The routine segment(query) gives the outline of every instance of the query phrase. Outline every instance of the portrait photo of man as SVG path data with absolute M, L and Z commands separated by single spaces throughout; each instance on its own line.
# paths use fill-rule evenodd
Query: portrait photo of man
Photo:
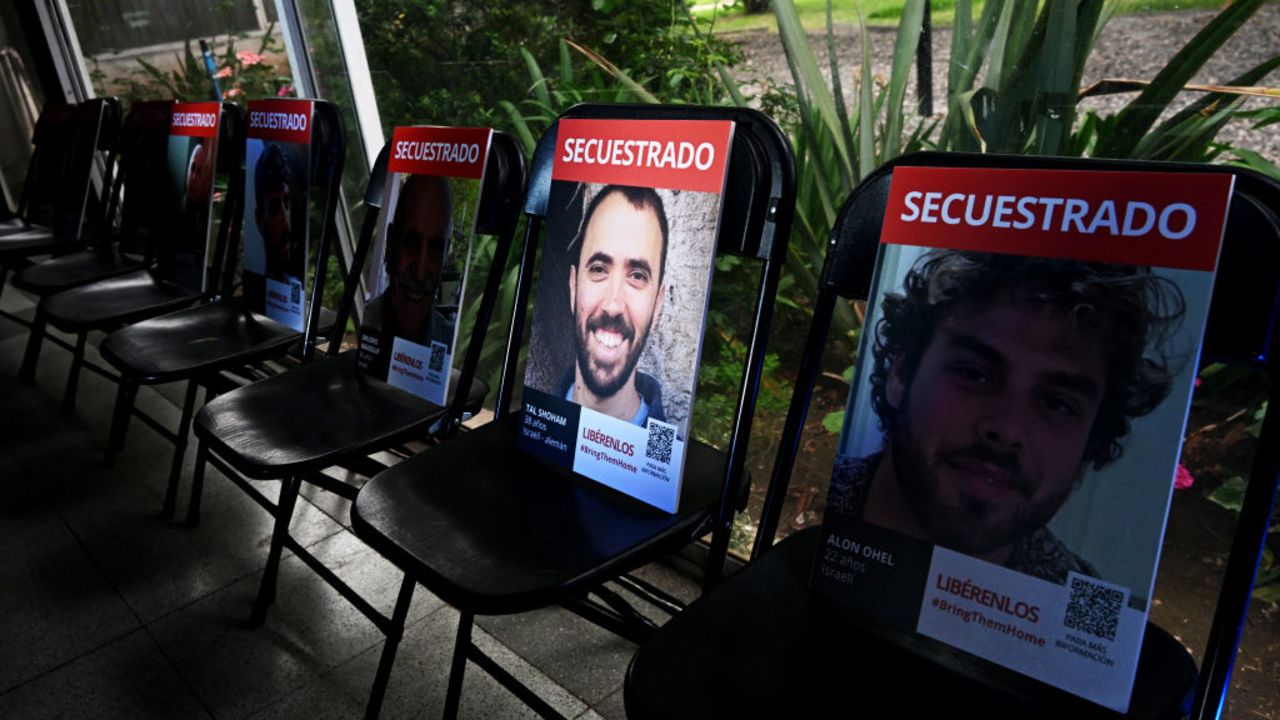
M 545 237 L 538 262 L 525 386 L 554 404 L 574 405 L 606 417 L 598 419 L 645 429 L 651 422 L 674 426 L 674 437 L 686 439 L 708 299 L 718 223 L 719 196 L 715 193 L 604 183 L 553 181 Z
M 306 179 L 298 177 L 285 151 L 278 144 L 266 143 L 254 166 L 254 204 L 253 218 L 263 246 L 266 277 L 283 282 L 289 277 L 302 279 L 305 265 L 305 243 L 298 234 L 306 225 L 294 217 L 294 211 L 305 212 L 305 204 L 299 200 Z
M 446 256 L 453 231 L 453 194 L 448 180 L 437 176 L 409 175 L 401 187 L 392 218 L 386 229 L 383 261 L 386 277 L 386 288 L 368 303 L 365 312 L 365 327 L 379 331 L 385 338 L 398 337 L 423 346 L 434 341 L 452 345 L 454 333 L 454 320 L 440 312 L 437 302 L 445 270 Z
M 164 161 L 166 165 L 165 183 L 153 182 L 151 186 L 140 186 L 149 204 L 164 208 L 162 225 L 144 230 L 143 242 L 156 241 L 152 251 L 159 277 L 197 292 L 205 290 L 206 275 L 205 266 L 210 234 L 210 215 L 214 190 L 216 156 L 216 142 L 214 138 L 171 134 L 166 141 Z M 142 177 L 151 168 L 135 167 L 134 176 Z
M 213 171 L 211 154 L 204 142 L 198 140 L 193 143 L 187 165 L 183 205 L 187 232 L 204 234 L 207 229 L 208 218 L 213 182 Z M 188 242 L 195 242 L 189 233 L 186 237 Z
M 567 268 L 575 357 L 573 368 L 562 380 L 562 395 L 565 399 L 642 427 L 650 417 L 665 422 L 660 382 L 636 368 L 662 307 L 665 292 L 664 275 L 669 235 L 668 222 L 662 200 L 652 188 L 609 185 L 594 195 L 584 214 L 581 231 Z
M 1070 571 L 1098 577 L 1099 571 L 1046 527 L 1072 494 L 1124 454 L 1133 421 L 1152 413 L 1166 398 L 1180 369 L 1165 348 L 1187 310 L 1179 286 L 1146 267 L 935 249 L 921 256 L 908 270 L 900 290 L 884 295 L 874 333 L 869 379 L 870 405 L 884 437 L 881 449 L 868 455 L 848 455 L 837 458 L 827 509 L 1058 584 L 1064 584 Z

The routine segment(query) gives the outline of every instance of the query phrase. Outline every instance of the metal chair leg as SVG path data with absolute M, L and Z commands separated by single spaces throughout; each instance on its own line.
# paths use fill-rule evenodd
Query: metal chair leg
M 188 380 L 179 427 L 175 439 L 175 446 L 162 513 L 166 517 L 171 517 L 175 511 L 177 491 L 195 403 L 198 386 L 195 380 Z
M 274 602 L 276 594 L 276 584 L 280 559 L 295 503 L 300 490 L 301 478 L 296 475 L 285 479 L 282 483 L 268 559 L 259 592 L 255 601 L 250 621 L 254 625 L 260 625 L 264 621 L 268 606 Z
M 207 450 L 203 439 L 197 439 L 197 445 L 195 463 L 192 480 L 191 494 L 186 521 L 186 525 L 193 528 L 198 526 L 200 521 L 200 510 L 204 477 L 207 461 Z
M 128 378 L 122 378 L 119 383 L 110 432 L 104 458 L 104 464 L 109 467 L 113 466 L 124 446 L 128 426 L 131 420 L 138 390 L 138 384 Z
M 457 635 L 451 663 L 451 668 L 443 716 L 444 720 L 455 720 L 459 709 L 461 692 L 471 641 L 471 634 L 474 618 L 473 612 L 460 611 Z
M 47 320 L 39 305 L 31 326 L 23 359 L 18 375 L 19 381 L 25 384 L 33 384 L 35 380 L 36 367 L 41 351 L 47 324 Z
M 416 582 L 410 575 L 406 573 L 394 608 L 386 638 L 365 714 L 365 720 L 375 720 L 379 717 L 391 671 L 403 633 Z
M 76 343 L 73 353 L 72 364 L 70 368 L 62 403 L 62 413 L 69 414 L 74 411 L 79 378 L 84 360 L 84 354 L 88 333 L 80 331 L 77 335 Z

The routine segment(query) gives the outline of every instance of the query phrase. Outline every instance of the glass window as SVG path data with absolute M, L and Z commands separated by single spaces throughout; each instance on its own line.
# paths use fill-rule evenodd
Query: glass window
M 132 100 L 174 98 L 193 100 L 214 99 L 220 91 L 227 100 L 242 102 L 247 98 L 291 93 L 291 73 L 273 3 L 268 0 L 226 0 L 216 3 L 187 0 L 69 0 L 68 9 L 96 95 L 118 95 L 127 106 Z
M 81 48 L 86 57 L 112 53 L 121 53 L 162 44 L 179 44 L 192 38 L 258 32 L 275 19 L 275 9 L 271 3 L 251 0 L 193 3 L 164 0 L 69 0 L 67 4 L 72 19 L 80 33 Z
M 8 210 L 14 210 L 21 194 L 32 149 L 30 143 L 39 110 L 44 104 L 45 96 L 35 73 L 35 68 L 13 4 L 6 3 L 0 6 L 0 197 Z
M 369 168 L 372 158 L 366 158 L 362 130 L 355 111 L 354 95 L 331 0 L 301 0 L 297 4 L 312 74 L 316 87 L 316 97 L 332 101 L 341 112 L 347 134 L 346 155 L 342 187 L 347 208 L 350 215 L 350 227 L 359 228 L 363 215 L 363 198 L 369 176 Z

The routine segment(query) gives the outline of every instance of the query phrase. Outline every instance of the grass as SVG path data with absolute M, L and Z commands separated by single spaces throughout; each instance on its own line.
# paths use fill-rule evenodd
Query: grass
M 714 30 L 718 33 L 731 33 L 763 28 L 776 33 L 776 22 L 772 12 L 749 14 L 743 13 L 741 3 L 716 12 L 710 2 L 700 6 L 700 0 L 693 0 L 695 16 L 708 22 L 715 16 Z M 838 24 L 856 24 L 858 20 L 856 7 L 860 5 L 868 25 L 895 26 L 903 4 L 903 0 L 834 0 L 832 8 L 833 21 Z M 1119 13 L 1180 10 L 1198 8 L 1221 9 L 1224 0 L 1121 0 Z M 793 0 L 803 25 L 809 31 L 822 31 L 826 25 L 826 0 Z M 932 4 L 932 18 L 935 26 L 950 26 L 954 18 L 954 0 L 934 0 Z M 974 10 L 975 18 L 981 7 L 981 0 L 976 0 Z

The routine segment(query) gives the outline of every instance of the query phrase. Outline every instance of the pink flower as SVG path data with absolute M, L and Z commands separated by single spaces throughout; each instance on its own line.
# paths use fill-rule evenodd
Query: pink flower
M 293 94 L 294 88 L 290 85 L 286 85 L 279 88 L 277 92 L 277 97 L 288 97 Z
M 227 98 L 233 98 L 238 96 L 242 94 L 242 90 L 239 88 L 231 88 L 224 92 L 224 96 Z
M 235 54 L 244 67 L 252 66 L 261 63 L 263 60 L 263 56 L 249 51 L 240 51 Z
M 1194 478 L 1185 466 L 1179 463 L 1176 472 L 1174 486 L 1175 490 L 1183 490 L 1191 488 L 1195 482 Z
M 217 71 L 214 76 L 216 78 L 223 78 L 230 77 L 233 73 L 232 67 L 224 67 Z

